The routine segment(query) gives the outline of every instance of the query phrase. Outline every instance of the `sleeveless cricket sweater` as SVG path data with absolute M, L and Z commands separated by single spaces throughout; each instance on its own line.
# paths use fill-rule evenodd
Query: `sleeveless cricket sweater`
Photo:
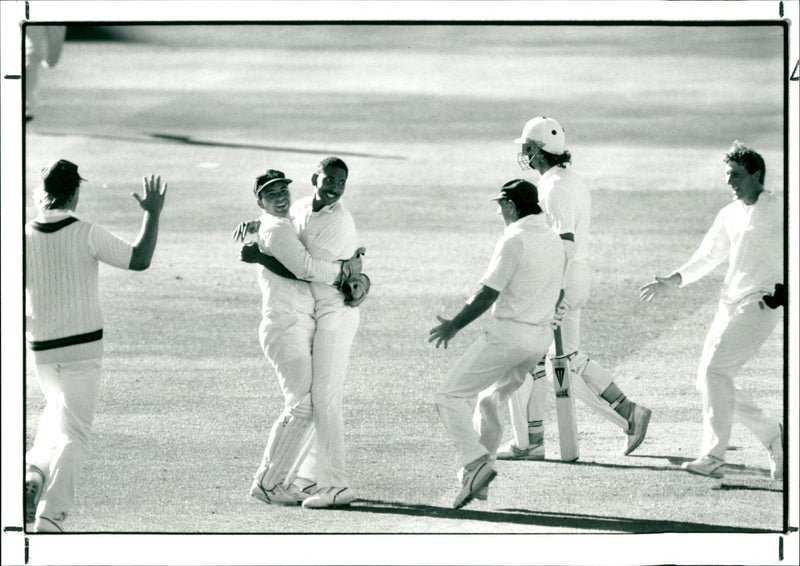
M 131 258 L 132 246 L 104 229 L 59 211 L 63 214 L 41 215 L 25 225 L 25 273 L 26 341 L 37 363 L 57 363 L 101 357 L 103 352 L 103 318 L 98 287 L 99 261 L 127 269 Z

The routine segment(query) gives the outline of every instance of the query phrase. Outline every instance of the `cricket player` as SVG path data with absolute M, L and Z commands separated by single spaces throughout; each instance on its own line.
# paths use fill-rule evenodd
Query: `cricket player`
M 534 169 L 541 174 L 538 186 L 540 201 L 552 228 L 563 240 L 567 257 L 563 304 L 566 309 L 561 328 L 564 352 L 570 357 L 572 373 L 572 387 L 577 397 L 602 416 L 621 428 L 626 435 L 625 455 L 631 454 L 643 442 L 651 416 L 651 409 L 632 403 L 614 382 L 611 373 L 580 350 L 581 312 L 590 295 L 592 271 L 589 262 L 589 242 L 591 211 L 591 196 L 583 181 L 567 167 L 571 162 L 571 155 L 567 148 L 564 129 L 555 119 L 542 116 L 529 120 L 524 126 L 521 137 L 514 141 L 522 145 L 517 159 L 523 170 Z M 509 401 L 514 440 L 498 452 L 498 459 L 523 460 L 541 460 L 545 457 L 543 420 L 547 391 L 545 363 L 542 359 L 531 372 L 532 380 L 526 380 Z
M 65 520 L 74 504 L 75 485 L 81 468 L 88 455 L 91 430 L 100 388 L 103 347 L 103 322 L 98 285 L 98 266 L 100 262 L 119 268 L 140 271 L 149 267 L 157 242 L 159 219 L 168 188 L 158 176 L 143 179 L 144 196 L 132 194 L 144 211 L 142 227 L 133 245 L 97 225 L 79 218 L 74 213 L 78 203 L 82 178 L 76 164 L 61 158 L 42 169 L 42 184 L 36 188 L 34 196 L 38 209 L 37 217 L 25 225 L 25 271 L 26 341 L 33 356 L 36 374 L 46 402 L 33 445 L 26 455 L 25 498 L 25 520 L 35 532 L 63 532 Z
M 545 355 L 553 339 L 552 324 L 562 282 L 565 259 L 562 242 L 546 224 L 546 219 L 539 204 L 536 186 L 526 180 L 514 179 L 504 184 L 496 200 L 506 227 L 480 283 L 480 288 L 452 320 L 437 316 L 440 324 L 430 330 L 429 341 L 445 347 L 459 331 L 491 308 L 491 320 L 483 334 L 476 340 L 450 370 L 435 396 L 435 405 L 445 428 L 456 444 L 461 468 L 459 472 L 460 490 L 452 506 L 459 509 L 475 498 L 486 499 L 488 485 L 495 478 L 494 462 L 502 437 L 502 429 L 498 409 L 522 383 L 529 370 Z
M 25 86 L 26 90 L 25 97 L 26 121 L 32 121 L 36 107 L 36 97 L 39 85 L 39 77 L 41 69 L 54 67 L 60 59 L 66 34 L 66 26 L 54 26 L 26 25 L 25 30 Z
M 314 315 L 315 303 L 309 281 L 331 286 L 339 281 L 343 273 L 360 272 L 362 258 L 356 257 L 345 262 L 323 260 L 312 257 L 301 242 L 289 215 L 291 200 L 289 185 L 292 181 L 281 171 L 271 169 L 256 179 L 253 192 L 263 213 L 258 220 L 257 247 L 244 246 L 240 255 L 243 261 L 257 263 L 263 254 L 271 255 L 290 271 L 294 279 L 277 275 L 262 265 L 258 265 L 258 279 L 262 294 L 262 320 L 259 330 L 260 342 L 265 355 L 275 369 L 284 399 L 284 410 L 272 426 L 262 461 L 254 477 L 250 492 L 253 497 L 270 504 L 297 505 L 309 496 L 306 486 L 298 486 L 291 475 L 304 457 L 313 436 L 313 413 L 311 400 L 312 362 L 311 348 L 316 326 Z M 243 232 L 236 230 L 233 239 L 243 239 Z
M 728 266 L 722 287 L 718 308 L 705 341 L 698 368 L 696 385 L 702 396 L 703 418 L 703 435 L 700 458 L 682 465 L 690 473 L 717 478 L 722 478 L 734 418 L 749 428 L 768 450 L 771 475 L 774 480 L 783 479 L 783 433 L 781 423 L 757 406 L 748 392 L 735 387 L 734 380 L 741 367 L 761 348 L 783 316 L 779 307 L 785 305 L 785 291 L 783 285 L 783 201 L 781 193 L 764 188 L 766 167 L 762 155 L 736 140 L 725 157 L 727 184 L 733 192 L 733 201 L 721 210 L 692 258 L 669 275 L 661 276 L 640 288 L 640 298 L 648 302 L 670 288 L 682 288 L 710 273 L 727 259 Z
M 298 480 L 317 490 L 302 502 L 304 508 L 325 508 L 349 505 L 357 497 L 350 486 L 345 467 L 343 400 L 344 383 L 352 346 L 360 320 L 359 307 L 348 305 L 344 294 L 336 287 L 313 281 L 310 286 L 314 302 L 314 315 L 316 326 L 312 346 L 312 367 L 311 396 L 316 441 L 297 473 Z M 290 213 L 301 241 L 313 257 L 329 261 L 338 261 L 360 255 L 362 248 L 357 247 L 357 231 L 351 214 L 342 201 L 349 173 L 347 165 L 339 158 L 331 156 L 321 161 L 311 179 L 315 191 L 312 195 L 299 199 L 292 205 Z M 264 265 L 274 266 L 276 273 L 287 275 L 274 258 L 265 257 L 258 261 Z M 252 223 L 245 223 L 245 230 L 251 230 Z

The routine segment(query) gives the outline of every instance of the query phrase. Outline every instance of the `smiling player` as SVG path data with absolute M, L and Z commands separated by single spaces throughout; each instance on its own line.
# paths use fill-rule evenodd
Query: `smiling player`
M 269 504 L 297 505 L 309 496 L 306 485 L 293 484 L 293 473 L 302 462 L 314 433 L 311 394 L 312 372 L 312 345 L 316 324 L 314 316 L 315 302 L 309 281 L 318 281 L 322 285 L 335 283 L 343 272 L 360 271 L 360 259 L 356 258 L 347 262 L 329 261 L 312 257 L 298 237 L 289 215 L 291 203 L 289 183 L 283 172 L 271 169 L 256 179 L 253 189 L 258 206 L 264 211 L 257 223 L 257 249 L 244 245 L 241 254 L 242 261 L 258 261 L 260 254 L 268 254 L 278 259 L 293 277 L 289 278 L 278 275 L 258 264 L 258 279 L 262 294 L 262 320 L 259 330 L 260 342 L 265 355 L 274 367 L 284 398 L 284 410 L 273 424 L 262 461 L 255 475 L 250 494 L 254 497 Z M 236 231 L 233 238 L 242 239 L 244 232 Z
M 345 467 L 343 400 L 344 382 L 349 362 L 351 348 L 359 325 L 360 316 L 358 306 L 366 296 L 367 283 L 359 299 L 347 294 L 342 285 L 338 287 L 313 281 L 310 286 L 314 301 L 314 318 L 316 322 L 312 348 L 313 375 L 311 385 L 314 427 L 317 434 L 317 442 L 297 472 L 298 482 L 306 483 L 305 492 L 317 488 L 303 503 L 304 508 L 325 508 L 349 505 L 356 497 L 349 484 Z M 357 260 L 365 251 L 356 245 L 357 234 L 354 219 L 342 201 L 349 173 L 347 165 L 340 158 L 331 156 L 321 160 L 310 180 L 315 189 L 312 195 L 300 199 L 291 207 L 290 214 L 299 238 L 313 257 L 328 261 Z M 290 278 L 294 278 L 276 258 L 262 255 L 252 258 L 276 274 Z M 257 221 L 242 223 L 233 235 L 239 239 L 258 225 Z
M 738 420 L 753 432 L 769 452 L 771 477 L 777 480 L 783 478 L 783 431 L 779 422 L 756 405 L 747 391 L 735 388 L 734 380 L 739 370 L 764 344 L 781 318 L 779 307 L 785 304 L 783 288 L 783 202 L 780 195 L 764 188 L 765 164 L 761 155 L 736 140 L 725 158 L 727 184 L 732 190 L 734 200 L 720 211 L 698 249 L 689 261 L 669 275 L 659 277 L 640 288 L 640 298 L 648 302 L 670 287 L 683 287 L 702 278 L 727 259 L 729 263 L 716 315 L 706 338 L 697 374 L 697 388 L 702 393 L 703 411 L 703 437 L 700 458 L 682 465 L 689 473 L 721 479 L 734 418 Z

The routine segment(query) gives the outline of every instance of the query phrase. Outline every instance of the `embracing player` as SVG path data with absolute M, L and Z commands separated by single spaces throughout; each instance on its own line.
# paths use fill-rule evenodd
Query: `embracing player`
M 314 319 L 316 323 L 311 349 L 312 361 L 311 397 L 316 441 L 297 472 L 298 481 L 315 482 L 313 493 L 303 501 L 303 508 L 324 508 L 346 506 L 356 499 L 355 491 L 350 487 L 345 465 L 343 401 L 344 385 L 352 346 L 360 320 L 359 306 L 366 297 L 370 284 L 369 279 L 363 272 L 336 287 L 318 282 L 311 282 L 310 287 L 314 302 Z M 300 199 L 290 208 L 290 215 L 300 240 L 314 258 L 330 261 L 336 261 L 359 257 L 365 249 L 357 247 L 357 234 L 354 219 L 342 201 L 349 173 L 347 165 L 338 157 L 330 156 L 321 161 L 311 179 L 315 194 Z M 280 276 L 295 278 L 276 258 L 255 251 L 254 260 Z M 240 225 L 235 235 L 241 235 L 251 230 L 258 222 L 248 222 Z
M 256 243 L 242 247 L 241 260 L 248 262 L 263 263 L 265 254 L 277 259 L 289 273 L 286 277 L 276 274 L 262 264 L 258 265 L 258 280 L 262 293 L 262 319 L 259 329 L 259 339 L 265 355 L 275 370 L 284 399 L 284 410 L 273 423 L 262 460 L 255 474 L 250 494 L 265 503 L 283 505 L 298 505 L 309 497 L 313 483 L 297 484 L 294 476 L 310 448 L 314 434 L 311 394 L 312 382 L 312 343 L 316 328 L 314 314 L 315 304 L 310 281 L 332 285 L 339 282 L 342 276 L 361 271 L 361 259 L 356 257 L 344 262 L 330 261 L 312 257 L 299 238 L 290 216 L 291 197 L 289 185 L 292 181 L 281 171 L 271 169 L 256 178 L 253 189 L 257 205 L 264 212 L 252 228 L 256 233 Z M 248 232 L 246 228 L 234 231 L 234 239 L 246 240 Z

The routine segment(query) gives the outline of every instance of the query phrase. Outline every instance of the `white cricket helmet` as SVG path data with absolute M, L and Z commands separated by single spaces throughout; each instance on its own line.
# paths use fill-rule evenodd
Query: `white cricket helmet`
M 514 143 L 524 144 L 533 143 L 539 148 L 553 155 L 562 155 L 566 150 L 566 139 L 563 127 L 554 119 L 543 116 L 539 116 L 528 121 L 523 128 L 521 136 Z

